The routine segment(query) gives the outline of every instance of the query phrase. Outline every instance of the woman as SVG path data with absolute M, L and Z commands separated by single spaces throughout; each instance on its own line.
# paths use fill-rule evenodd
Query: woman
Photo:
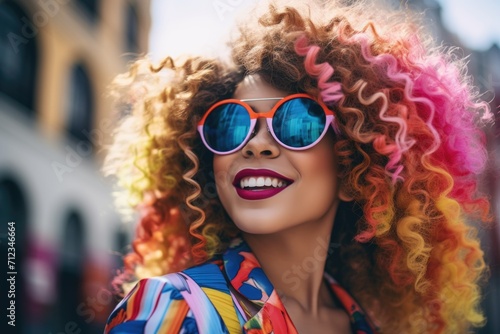
M 125 257 L 126 267 L 119 283 L 127 294 L 110 316 L 105 333 L 463 333 L 485 321 L 479 307 L 479 282 L 486 269 L 475 230 L 467 223 L 468 219 L 488 220 L 488 201 L 477 193 L 477 177 L 487 160 L 482 135 L 475 121 L 489 120 L 489 110 L 462 75 L 464 64 L 442 50 L 433 49 L 406 15 L 356 1 L 356 5 L 270 4 L 260 16 L 250 14 L 232 45 L 232 63 L 193 57 L 178 64 L 168 57 L 156 68 L 144 60 L 136 63 L 128 74 L 116 80 L 132 110 L 119 126 L 105 165 L 108 174 L 115 174 L 126 191 L 119 196 L 142 213 L 132 253 Z

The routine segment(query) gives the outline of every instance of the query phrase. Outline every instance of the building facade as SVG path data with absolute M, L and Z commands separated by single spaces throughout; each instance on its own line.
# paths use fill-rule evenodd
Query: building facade
M 0 244 L 3 259 L 12 258 L 6 279 L 12 278 L 8 298 L 0 297 L 1 309 L 7 311 L 11 333 L 101 333 L 107 316 L 116 301 L 110 293 L 108 284 L 117 267 L 118 252 L 124 252 L 129 234 L 114 209 L 110 182 L 99 173 L 104 151 L 117 117 L 113 111 L 112 101 L 105 94 L 108 85 L 117 74 L 125 71 L 129 62 L 139 55 L 146 54 L 150 24 L 150 0 L 114 0 L 110 1 L 88 0 L 1 0 L 0 5 Z
M 123 253 L 131 235 L 114 210 L 110 181 L 103 178 L 99 170 L 112 129 L 117 120 L 111 100 L 105 94 L 108 85 L 116 74 L 123 72 L 130 61 L 147 51 L 150 22 L 150 0 L 0 0 L 0 249 L 3 263 L 11 256 L 7 269 L 1 271 L 0 281 L 9 282 L 8 295 L 0 297 L 0 308 L 15 325 L 8 333 L 101 333 L 106 317 L 116 302 L 109 291 L 108 283 L 118 267 L 119 253 Z M 490 195 L 495 224 L 500 216 L 499 190 L 500 156 L 500 49 L 496 44 L 486 51 L 473 51 L 461 46 L 458 38 L 446 30 L 441 20 L 441 8 L 435 0 L 407 0 L 404 5 L 424 13 L 430 30 L 438 42 L 450 46 L 460 46 L 464 55 L 470 55 L 469 71 L 497 117 L 495 125 L 485 129 L 492 161 L 485 175 L 484 189 Z M 476 333 L 500 333 L 500 243 L 500 230 L 496 224 L 489 228 L 480 231 L 487 259 L 491 269 L 483 303 L 489 322 Z

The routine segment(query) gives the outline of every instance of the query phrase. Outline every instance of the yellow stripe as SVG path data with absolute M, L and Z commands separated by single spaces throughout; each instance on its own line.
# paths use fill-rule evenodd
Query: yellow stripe
M 230 334 L 238 334 L 242 333 L 242 329 L 239 322 L 234 305 L 232 299 L 230 295 L 220 291 L 208 288 L 202 288 L 218 312 L 221 316 L 224 322 L 227 327 Z
M 157 333 L 174 334 L 179 333 L 183 322 L 189 310 L 189 306 L 185 300 L 172 300 L 166 315 L 163 319 L 160 327 Z

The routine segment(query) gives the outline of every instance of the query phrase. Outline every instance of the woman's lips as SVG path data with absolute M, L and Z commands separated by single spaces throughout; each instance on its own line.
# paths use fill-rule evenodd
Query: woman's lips
M 285 189 L 294 181 L 278 173 L 267 169 L 244 169 L 237 173 L 233 181 L 233 185 L 236 189 L 237 193 L 241 198 L 249 200 L 256 200 L 265 199 L 274 196 Z

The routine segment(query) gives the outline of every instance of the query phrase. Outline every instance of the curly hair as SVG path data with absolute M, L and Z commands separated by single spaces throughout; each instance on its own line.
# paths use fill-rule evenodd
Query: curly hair
M 480 126 L 491 118 L 488 105 L 481 101 L 465 72 L 465 62 L 448 49 L 433 47 L 432 41 L 421 32 L 418 17 L 362 2 L 331 2 L 327 4 L 270 4 L 256 21 L 254 14 L 240 26 L 239 35 L 231 42 L 232 64 L 214 59 L 192 58 L 175 62 L 169 57 L 156 67 L 144 59 L 135 63 L 128 74 L 118 77 L 115 83 L 124 103 L 132 105 L 132 112 L 123 118 L 115 133 L 115 139 L 105 162 L 105 173 L 116 175 L 124 190 L 117 193 L 120 202 L 141 212 L 133 252 L 125 257 L 125 274 L 140 278 L 179 270 L 204 261 L 225 250 L 229 241 L 239 232 L 223 209 L 214 189 L 215 179 L 212 168 L 212 155 L 204 147 L 196 132 L 196 124 L 208 107 L 216 101 L 231 96 L 245 75 L 258 74 L 275 87 L 292 92 L 304 92 L 320 97 L 335 113 L 337 138 L 334 148 L 342 176 L 354 201 L 339 206 L 330 243 L 341 245 L 328 259 L 326 268 L 358 299 L 386 333 L 463 333 L 485 321 L 480 309 L 480 284 L 486 268 L 476 231 L 470 220 L 489 221 L 489 202 L 478 191 L 478 176 L 485 167 L 487 155 Z

